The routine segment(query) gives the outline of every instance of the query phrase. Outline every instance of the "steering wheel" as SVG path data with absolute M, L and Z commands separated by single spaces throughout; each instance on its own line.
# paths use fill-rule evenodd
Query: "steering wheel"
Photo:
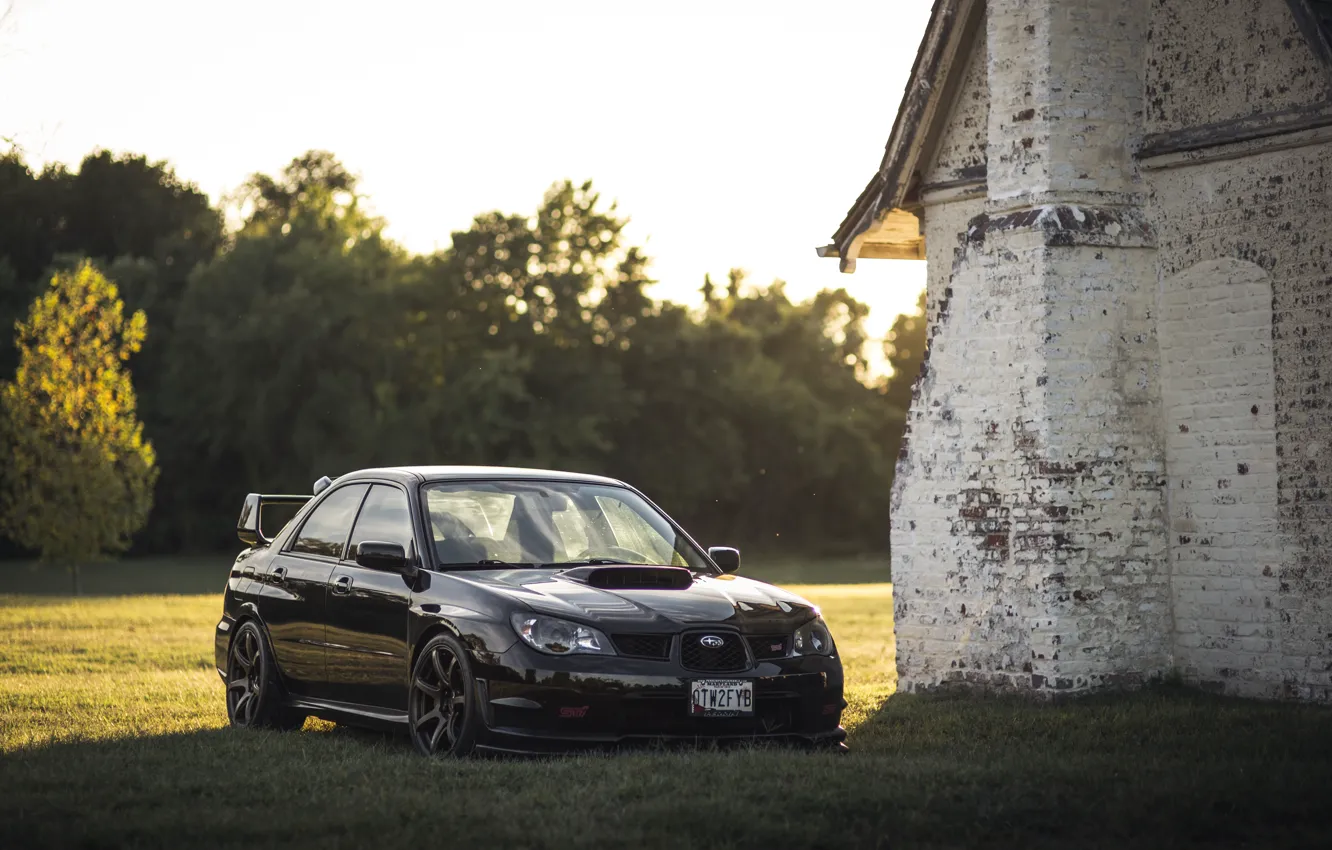
M 646 556 L 634 550 L 617 546 L 606 546 L 594 556 L 591 549 L 585 549 L 569 560 L 576 561 L 602 557 L 623 560 L 631 564 L 647 564 L 650 559 Z

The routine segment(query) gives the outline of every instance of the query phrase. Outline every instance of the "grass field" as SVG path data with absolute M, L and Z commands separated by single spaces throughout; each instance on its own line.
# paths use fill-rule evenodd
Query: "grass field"
M 722 753 L 631 754 L 530 761 L 430 761 L 415 756 L 406 741 L 310 721 L 300 734 L 236 732 L 223 728 L 222 688 L 211 665 L 211 631 L 220 607 L 218 594 L 84 598 L 0 595 L 0 847 L 361 847 L 365 846 L 786 848 L 809 847 L 1325 846 L 1332 819 L 1324 799 L 1332 782 L 1332 713 L 1315 707 L 1254 703 L 1167 689 L 1046 706 L 998 699 L 895 696 L 888 584 L 798 587 L 822 606 L 841 647 L 848 672 L 850 755 L 809 754 L 762 748 Z

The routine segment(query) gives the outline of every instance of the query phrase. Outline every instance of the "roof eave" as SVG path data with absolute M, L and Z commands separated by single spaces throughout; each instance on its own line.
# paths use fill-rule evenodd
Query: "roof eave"
M 838 256 L 841 272 L 854 272 L 857 257 L 861 256 L 868 236 L 881 226 L 891 212 L 904 208 L 920 158 L 939 129 L 940 106 L 951 86 L 946 85 L 955 67 L 955 57 L 983 19 L 984 0 L 936 0 L 880 165 L 834 234 L 832 244 L 816 250 L 821 257 Z M 924 256 L 921 246 L 911 254 Z M 891 251 L 878 251 L 878 255 L 892 255 Z

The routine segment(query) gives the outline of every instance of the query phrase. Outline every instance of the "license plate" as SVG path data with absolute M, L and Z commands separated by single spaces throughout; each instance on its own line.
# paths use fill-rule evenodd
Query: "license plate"
M 690 715 L 695 716 L 716 716 L 720 717 L 751 716 L 754 710 L 753 689 L 753 680 L 720 680 L 694 680 L 691 684 L 691 702 Z

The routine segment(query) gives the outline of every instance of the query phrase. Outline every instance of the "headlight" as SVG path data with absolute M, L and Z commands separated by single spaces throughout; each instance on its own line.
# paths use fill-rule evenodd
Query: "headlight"
M 794 654 L 798 656 L 803 655 L 816 655 L 831 656 L 834 651 L 834 647 L 831 635 L 824 621 L 819 617 L 797 629 L 794 635 Z
M 615 655 L 606 636 L 591 627 L 551 617 L 526 613 L 515 613 L 510 620 L 518 635 L 529 645 L 542 652 L 555 655 L 584 654 Z

